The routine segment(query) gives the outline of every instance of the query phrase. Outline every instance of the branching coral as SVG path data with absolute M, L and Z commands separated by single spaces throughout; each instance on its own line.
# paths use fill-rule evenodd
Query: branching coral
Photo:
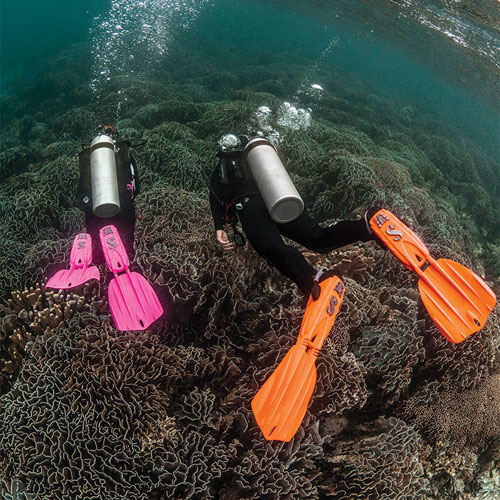
M 57 293 L 53 291 L 45 291 L 40 285 L 23 291 L 12 292 L 7 307 L 0 305 L 0 392 L 4 392 L 8 381 L 15 378 L 27 350 L 27 344 L 32 342 L 37 337 L 45 332 L 62 327 L 78 312 L 90 310 L 84 297 L 71 293 Z

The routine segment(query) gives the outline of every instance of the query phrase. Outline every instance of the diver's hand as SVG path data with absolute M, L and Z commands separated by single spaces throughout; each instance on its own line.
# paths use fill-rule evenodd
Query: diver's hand
M 225 251 L 235 250 L 235 244 L 229 240 L 227 233 L 223 230 L 218 230 L 216 231 L 217 239 L 218 243 L 222 246 Z

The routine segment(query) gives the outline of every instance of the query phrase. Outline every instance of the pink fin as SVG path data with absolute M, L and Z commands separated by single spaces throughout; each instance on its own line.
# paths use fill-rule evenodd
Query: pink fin
M 92 279 L 100 280 L 100 274 L 98 268 L 94 266 L 88 267 L 92 259 L 92 239 L 89 233 L 81 233 L 75 236 L 70 256 L 70 269 L 58 271 L 55 275 L 50 278 L 45 286 L 46 288 L 65 289 L 69 289 L 80 285 Z
M 107 225 L 100 230 L 100 238 L 104 256 L 108 266 L 115 276 L 110 282 L 108 296 L 110 308 L 116 327 L 121 331 L 144 330 L 163 314 L 163 309 L 156 294 L 151 286 L 143 276 L 136 272 L 129 272 L 129 259 L 117 229 L 114 225 Z

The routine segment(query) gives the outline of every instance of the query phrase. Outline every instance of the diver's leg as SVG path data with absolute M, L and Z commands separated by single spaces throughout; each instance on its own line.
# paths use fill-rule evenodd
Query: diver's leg
M 261 196 L 253 196 L 242 211 L 238 213 L 241 224 L 249 242 L 256 251 L 283 274 L 295 282 L 305 295 L 309 295 L 312 285 L 312 280 L 316 272 L 299 251 L 295 248 L 284 243 L 277 225 L 270 217 Z
M 372 239 L 371 233 L 368 229 L 364 219 L 350 221 L 345 220 L 334 223 L 326 227 L 321 226 L 308 214 L 304 211 L 297 219 L 291 222 L 283 224 L 278 224 L 279 229 L 284 236 L 293 240 L 305 247 L 319 253 L 327 253 L 332 250 L 359 241 L 364 242 Z
M 86 229 L 92 238 L 92 245 L 93 255 L 92 262 L 97 265 L 105 263 L 105 261 L 100 242 L 99 232 L 101 228 L 111 224 L 117 228 L 130 261 L 134 259 L 135 254 L 134 243 L 135 219 L 135 210 L 133 205 L 124 208 L 121 213 L 109 218 L 102 218 L 95 216 L 90 210 L 86 214 Z
M 92 263 L 99 265 L 104 263 L 104 257 L 101 246 L 100 241 L 99 232 L 101 228 L 104 224 L 103 223 L 104 219 L 99 218 L 93 214 L 92 210 L 88 210 L 85 212 L 86 232 L 91 235 L 92 241 Z
M 126 251 L 131 263 L 134 259 L 135 255 L 134 241 L 136 213 L 135 212 L 134 203 L 126 204 L 122 204 L 122 209 L 121 213 L 113 218 L 113 222 L 108 222 L 115 225 L 120 235 Z

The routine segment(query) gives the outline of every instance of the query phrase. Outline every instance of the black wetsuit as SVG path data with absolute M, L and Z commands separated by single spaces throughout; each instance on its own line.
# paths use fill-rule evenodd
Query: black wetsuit
M 359 241 L 370 241 L 371 236 L 366 226 L 364 219 L 353 221 L 340 221 L 327 227 L 322 227 L 305 211 L 294 221 L 287 223 L 278 223 L 272 220 L 262 197 L 258 192 L 254 183 L 255 189 L 251 189 L 252 183 L 232 197 L 225 193 L 226 187 L 221 180 L 221 165 L 225 160 L 219 152 L 219 161 L 211 176 L 211 185 L 210 204 L 216 230 L 223 229 L 225 222 L 225 203 L 241 203 L 242 209 L 236 211 L 243 230 L 253 248 L 263 257 L 283 274 L 294 281 L 307 297 L 310 293 L 313 282 L 313 278 L 317 271 L 307 261 L 300 251 L 284 242 L 282 235 L 313 251 L 320 253 L 327 253 L 336 248 Z M 235 168 L 240 163 L 236 160 Z
M 116 140 L 117 153 L 115 157 L 116 161 L 118 186 L 121 212 L 113 217 L 105 218 L 96 217 L 93 212 L 90 172 L 90 148 L 84 150 L 79 154 L 80 180 L 78 190 L 78 200 L 80 208 L 85 212 L 86 229 L 92 238 L 93 255 L 92 262 L 98 264 L 105 262 L 100 242 L 99 232 L 102 227 L 111 224 L 115 225 L 119 233 L 130 260 L 133 260 L 135 254 L 134 245 L 134 235 L 136 218 L 134 200 L 139 193 L 139 178 L 136 163 L 129 151 L 130 143 L 126 140 Z

